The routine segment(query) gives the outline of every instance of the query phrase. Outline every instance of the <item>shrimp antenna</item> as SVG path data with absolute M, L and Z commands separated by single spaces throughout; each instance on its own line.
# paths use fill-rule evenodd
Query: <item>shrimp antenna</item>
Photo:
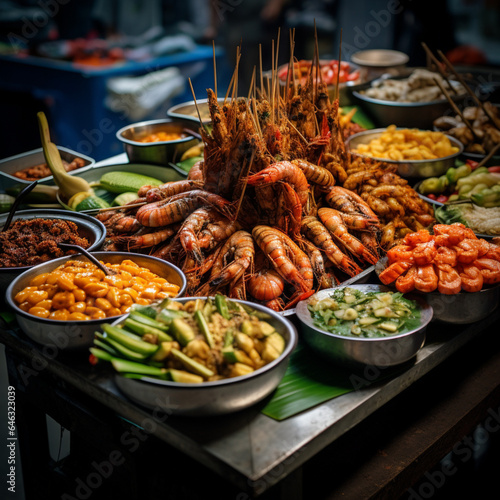
M 254 90 L 256 73 L 256 69 L 255 65 L 252 72 L 252 76 L 249 89 L 247 100 L 248 101 L 250 100 L 252 93 L 253 89 Z
M 260 87 L 261 95 L 264 96 L 265 96 L 264 84 L 263 74 L 262 59 L 262 47 L 260 43 L 259 45 L 259 55 L 260 75 Z
M 239 198 L 234 217 L 234 220 L 236 220 L 238 216 L 246 189 L 247 185 L 247 180 L 248 174 L 252 166 L 256 151 L 254 147 L 250 160 L 244 166 L 240 171 L 240 175 L 238 179 L 238 185 L 243 177 L 244 180 L 243 183 L 242 191 Z

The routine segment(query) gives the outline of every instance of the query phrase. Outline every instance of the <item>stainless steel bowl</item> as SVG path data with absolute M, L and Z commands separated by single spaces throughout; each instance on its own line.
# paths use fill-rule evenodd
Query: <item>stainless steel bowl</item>
M 451 295 L 442 294 L 437 291 L 426 293 L 413 290 L 412 294 L 419 297 L 429 305 L 434 311 L 432 320 L 455 324 L 469 324 L 484 319 L 494 311 L 500 305 L 500 284 L 492 286 L 486 286 L 478 292 L 471 293 L 462 291 L 457 294 Z M 383 257 L 375 266 L 375 272 L 378 276 L 385 268 L 387 264 L 387 257 Z M 396 291 L 395 286 L 388 285 L 389 290 Z
M 15 278 L 8 287 L 6 293 L 6 301 L 15 314 L 18 325 L 25 334 L 37 343 L 61 350 L 73 350 L 92 347 L 95 332 L 103 324 L 115 320 L 115 317 L 96 320 L 76 321 L 60 321 L 36 317 L 20 309 L 14 300 L 14 296 L 29 284 L 31 279 L 40 274 L 50 272 L 63 263 L 70 260 L 76 260 L 89 261 L 84 255 L 72 255 L 53 260 L 33 267 Z M 186 279 L 184 273 L 175 266 L 163 260 L 151 256 L 125 252 L 91 252 L 95 257 L 104 262 L 114 264 L 127 259 L 134 261 L 140 266 L 148 269 L 180 287 L 179 296 L 186 292 Z
M 102 222 L 88 215 L 80 213 L 57 209 L 31 209 L 16 212 L 12 220 L 12 225 L 16 220 L 23 219 L 59 219 L 74 222 L 78 227 L 78 232 L 81 237 L 86 237 L 90 244 L 89 251 L 97 251 L 102 245 L 106 235 L 106 229 Z M 34 266 L 21 266 L 19 267 L 0 267 L 0 293 L 4 293 L 11 282 L 18 276 Z M 0 217 L 0 229 L 5 224 L 8 214 L 2 214 Z
M 20 185 L 24 186 L 31 183 L 32 181 L 23 180 L 12 174 L 29 167 L 33 167 L 37 165 L 46 163 L 42 147 L 34 150 L 13 156 L 0 160 L 0 189 L 4 190 L 16 185 Z M 94 159 L 64 147 L 58 146 L 61 159 L 69 163 L 76 157 L 81 158 L 85 163 L 83 167 L 69 172 L 69 175 L 78 175 L 85 171 L 89 170 L 95 163 Z M 38 180 L 38 184 L 53 184 L 53 176 L 51 175 Z
M 174 162 L 179 160 L 184 152 L 194 145 L 198 143 L 199 128 L 192 120 L 177 118 L 166 118 L 157 120 L 145 121 L 132 124 L 122 128 L 116 133 L 116 137 L 123 143 L 125 151 L 131 163 L 143 163 L 167 166 L 169 162 Z M 141 138 L 149 134 L 159 132 L 175 132 L 179 133 L 183 132 L 190 135 L 178 140 L 153 142 L 146 143 L 139 142 Z
M 248 375 L 198 384 L 189 384 L 166 381 L 145 377 L 139 380 L 127 378 L 119 375 L 114 376 L 116 383 L 122 392 L 134 402 L 150 409 L 161 409 L 168 414 L 201 417 L 219 415 L 235 412 L 249 407 L 261 401 L 275 390 L 283 377 L 288 366 L 290 356 L 297 345 L 298 337 L 295 327 L 289 320 L 263 306 L 249 302 L 232 299 L 236 302 L 244 304 L 256 310 L 268 313 L 271 318 L 267 320 L 285 338 L 286 344 L 285 349 L 279 358 Z M 185 302 L 193 298 L 184 297 L 177 300 Z M 119 324 L 125 319 L 121 319 L 113 324 Z
M 313 323 L 308 307 L 309 302 L 313 299 L 323 299 L 329 297 L 335 289 L 326 289 L 318 292 L 306 300 L 299 303 L 296 309 L 297 317 L 300 321 L 302 337 L 309 346 L 321 356 L 331 361 L 337 362 L 355 367 L 365 365 L 370 365 L 382 367 L 394 366 L 405 362 L 413 358 L 425 342 L 426 328 L 433 315 L 432 308 L 420 298 L 409 294 L 406 298 L 418 301 L 421 309 L 421 322 L 417 329 L 405 333 L 390 335 L 379 338 L 368 338 L 350 337 L 327 332 L 317 327 Z M 392 291 L 389 287 L 373 284 L 360 284 L 348 286 L 364 292 L 381 291 Z
M 365 50 L 354 53 L 351 57 L 351 61 L 358 65 L 361 70 L 361 75 L 365 81 L 375 78 L 385 73 L 389 73 L 396 75 L 405 69 L 406 65 L 409 60 L 409 56 L 402 52 L 393 50 L 381 49 L 373 49 L 369 50 Z
M 211 122 L 211 118 L 208 105 L 208 99 L 197 99 L 195 104 L 195 100 L 181 103 L 173 106 L 167 110 L 167 116 L 173 119 L 187 119 L 192 121 L 199 125 L 200 123 L 197 108 L 200 112 L 201 117 L 203 124 L 208 124 Z M 218 98 L 219 106 L 226 100 L 223 98 Z
M 401 161 L 379 158 L 373 158 L 391 164 L 397 165 L 399 175 L 404 177 L 423 178 L 443 175 L 450 167 L 455 166 L 455 160 L 459 157 L 463 150 L 463 146 L 461 142 L 451 136 L 447 136 L 452 144 L 458 148 L 458 152 L 448 156 L 440 158 L 428 160 L 405 160 Z M 373 139 L 380 137 L 386 130 L 386 128 L 381 128 L 360 132 L 352 135 L 346 141 L 346 145 L 353 155 L 366 156 L 355 152 L 355 149 L 361 144 L 367 144 Z
M 366 96 L 363 92 L 375 82 L 372 81 L 358 87 L 353 93 L 353 97 L 357 104 L 371 116 L 377 126 L 384 127 L 394 124 L 400 127 L 406 127 L 426 129 L 432 129 L 434 120 L 446 114 L 451 108 L 447 99 L 438 99 L 433 101 L 423 102 L 398 102 L 373 98 Z M 451 97 L 458 106 L 465 99 L 466 93 Z M 400 79 L 407 78 L 408 75 L 390 77 L 394 79 Z

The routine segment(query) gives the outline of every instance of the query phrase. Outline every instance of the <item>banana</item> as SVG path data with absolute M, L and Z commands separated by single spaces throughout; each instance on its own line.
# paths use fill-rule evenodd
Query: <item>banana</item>
M 64 198 L 69 199 L 75 194 L 83 192 L 94 192 L 87 181 L 76 176 L 69 175 L 64 168 L 59 152 L 55 144 L 50 141 L 50 135 L 48 123 L 44 112 L 38 112 L 37 115 L 44 154 L 47 164 L 53 174 L 54 180 Z

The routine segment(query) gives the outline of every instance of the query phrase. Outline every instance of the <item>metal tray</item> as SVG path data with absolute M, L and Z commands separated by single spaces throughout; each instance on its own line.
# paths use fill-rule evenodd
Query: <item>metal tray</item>
M 13 156 L 0 160 L 0 188 L 4 190 L 17 184 L 27 185 L 33 181 L 22 180 L 12 175 L 14 172 L 46 162 L 42 148 L 34 150 Z M 76 157 L 83 159 L 86 164 L 82 167 L 69 172 L 69 175 L 79 175 L 93 167 L 95 160 L 89 157 L 64 147 L 57 146 L 62 160 L 70 162 Z M 51 175 L 38 180 L 38 184 L 53 184 L 53 176 Z

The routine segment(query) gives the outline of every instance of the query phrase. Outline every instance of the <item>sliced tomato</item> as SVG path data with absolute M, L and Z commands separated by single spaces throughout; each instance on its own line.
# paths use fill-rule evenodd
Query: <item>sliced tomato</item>
M 448 196 L 444 195 L 439 195 L 436 199 L 437 202 L 442 203 L 446 203 L 448 200 Z
M 431 199 L 433 200 L 437 200 L 437 196 L 435 194 L 431 193 L 429 194 L 426 195 L 426 196 Z
M 490 166 L 492 167 L 488 167 L 488 171 L 492 173 L 500 173 L 500 166 Z

